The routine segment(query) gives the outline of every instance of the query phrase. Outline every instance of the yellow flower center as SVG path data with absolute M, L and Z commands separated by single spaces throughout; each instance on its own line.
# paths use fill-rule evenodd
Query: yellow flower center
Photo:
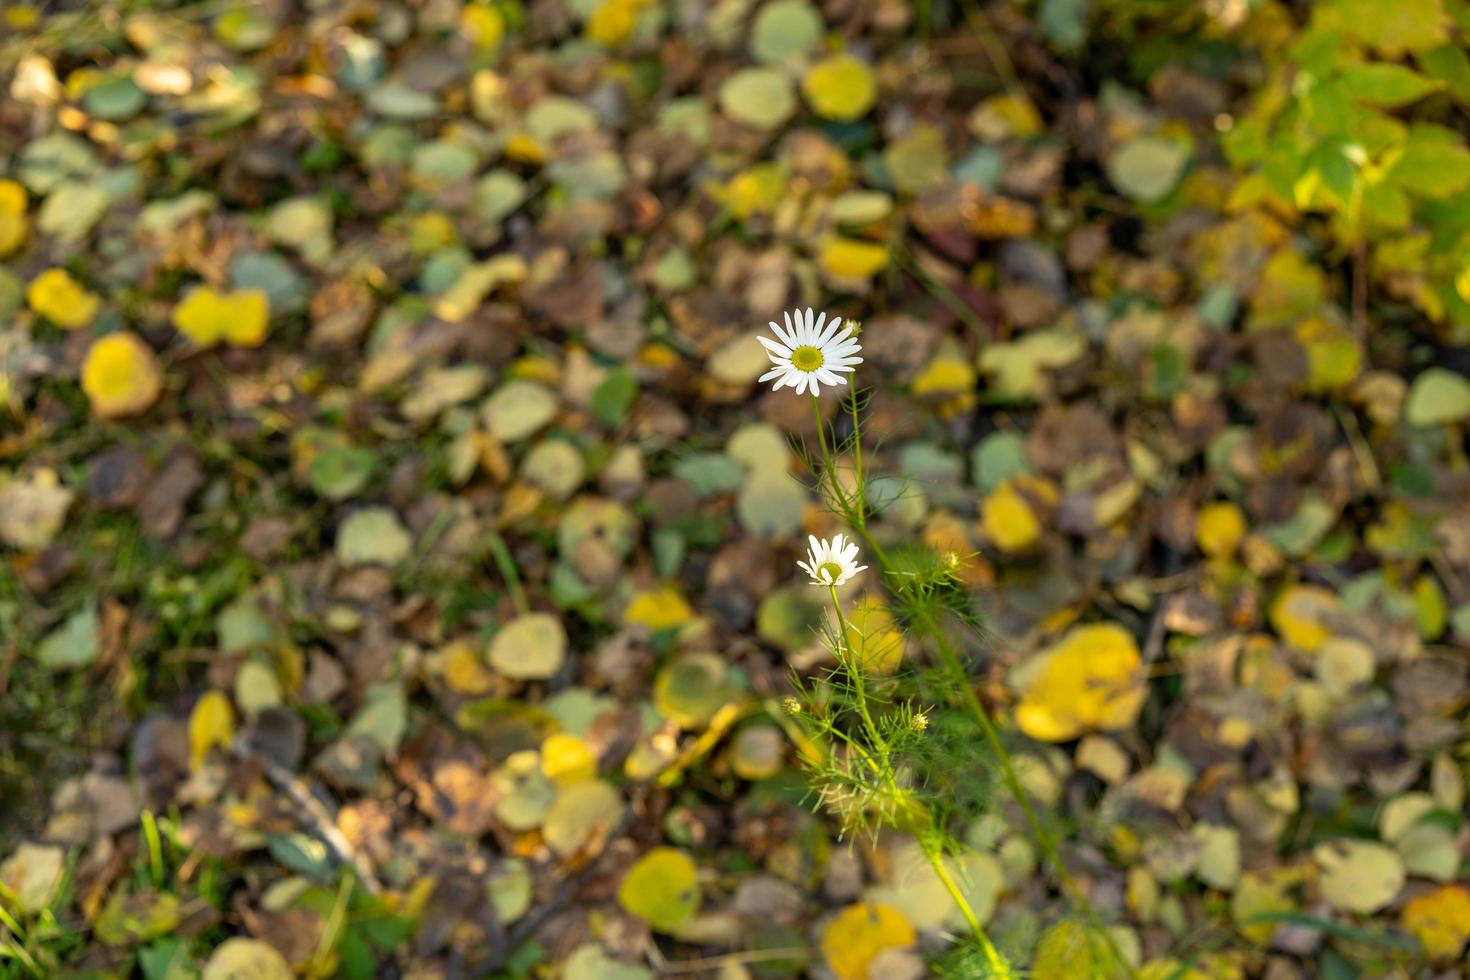
M 838 563 L 829 561 L 818 566 L 818 571 L 823 578 L 829 582 L 835 582 L 842 577 L 843 569 Z
M 793 366 L 799 370 L 806 372 L 812 372 L 822 367 L 824 360 L 822 352 L 819 348 L 809 345 L 805 345 L 796 348 L 793 352 L 791 358 Z

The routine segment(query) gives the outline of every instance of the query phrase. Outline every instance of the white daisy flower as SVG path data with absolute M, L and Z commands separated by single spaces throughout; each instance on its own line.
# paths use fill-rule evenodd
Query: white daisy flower
M 869 566 L 856 564 L 860 550 L 856 543 L 846 542 L 844 534 L 837 534 L 829 541 L 823 541 L 813 536 L 809 536 L 808 562 L 798 561 L 798 565 L 812 577 L 814 585 L 839 587 Z
M 817 314 L 810 308 L 784 314 L 785 329 L 772 320 L 769 324 L 779 340 L 761 336 L 756 338 L 763 344 L 775 367 L 759 378 L 760 382 L 776 379 L 773 391 L 790 385 L 799 396 L 809 388 L 814 396 L 819 395 L 822 384 L 834 386 L 848 384 L 845 373 L 850 373 L 863 358 L 855 356 L 862 348 L 854 335 L 855 324 L 851 321 L 846 324 L 835 315 Z

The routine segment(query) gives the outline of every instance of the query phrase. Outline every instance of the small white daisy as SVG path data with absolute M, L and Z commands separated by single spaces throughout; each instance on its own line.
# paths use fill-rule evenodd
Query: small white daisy
M 869 566 L 856 564 L 859 552 L 857 544 L 846 542 L 844 534 L 837 534 L 828 542 L 809 535 L 808 561 L 796 563 L 811 576 L 815 585 L 840 587 Z
M 785 329 L 772 320 L 769 324 L 779 340 L 758 336 L 775 366 L 759 378 L 760 383 L 777 378 L 773 391 L 790 385 L 799 396 L 809 387 L 814 396 L 820 395 L 821 384 L 836 386 L 849 383 L 843 374 L 852 372 L 863 359 L 855 355 L 862 349 L 854 334 L 856 324 L 851 320 L 845 324 L 834 314 L 828 323 L 828 313 L 816 314 L 810 308 L 784 314 Z

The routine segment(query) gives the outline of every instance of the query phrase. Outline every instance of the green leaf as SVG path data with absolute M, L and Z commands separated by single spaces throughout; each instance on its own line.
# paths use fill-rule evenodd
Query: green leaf
M 1449 198 L 1470 186 L 1470 152 L 1459 137 L 1450 130 L 1428 125 L 1416 125 L 1411 129 L 1408 140 L 1390 176 L 1395 183 L 1420 196 L 1435 199 Z
M 1418 61 L 1423 70 L 1431 77 L 1443 83 L 1460 102 L 1470 102 L 1470 58 L 1459 44 L 1450 43 L 1419 54 Z
M 1400 188 L 1388 183 L 1380 182 L 1366 187 L 1361 201 L 1362 213 L 1365 219 L 1384 228 L 1398 230 L 1406 229 L 1410 223 L 1412 215 L 1409 198 Z
M 1386 7 L 1381 0 L 1337 0 L 1332 8 L 1344 31 L 1387 57 L 1396 57 L 1437 47 L 1449 40 L 1449 20 L 1444 9 L 1443 0 L 1395 0 L 1391 7 Z
M 750 53 L 756 61 L 764 63 L 780 62 L 805 54 L 821 36 L 825 28 L 820 12 L 807 0 L 775 0 L 762 6 L 754 20 L 749 43 Z
M 350 498 L 363 489 L 375 471 L 377 463 L 376 454 L 365 448 L 340 447 L 324 451 L 312 460 L 309 473 L 310 482 L 314 491 L 323 497 L 333 501 L 342 501 Z
M 1343 71 L 1340 82 L 1347 94 L 1356 100 L 1380 107 L 1395 108 L 1417 100 L 1442 87 L 1440 83 L 1399 64 L 1375 62 L 1350 67 Z
M 95 605 L 88 605 L 68 618 L 63 625 L 45 637 L 36 649 L 36 657 L 44 665 L 53 670 L 61 670 L 85 666 L 95 661 L 98 655 L 98 612 Z
M 1188 148 L 1175 141 L 1146 136 L 1125 146 L 1107 162 L 1107 172 L 1110 180 L 1126 195 L 1136 201 L 1147 204 L 1161 200 L 1173 190 L 1182 176 L 1190 156 Z
M 1060 49 L 1075 49 L 1086 41 L 1086 21 L 1090 0 L 1042 0 L 1037 14 L 1038 24 L 1044 36 Z
M 743 68 L 729 76 L 719 88 L 718 99 L 721 110 L 731 119 L 749 128 L 765 131 L 774 130 L 784 124 L 797 111 L 797 102 L 793 85 L 789 77 L 776 68 Z
M 692 859 L 682 851 L 668 847 L 659 847 L 650 851 L 637 861 L 628 872 L 618 890 L 618 902 L 624 909 L 649 923 L 658 932 L 673 933 L 698 911 L 701 897 L 697 879 L 697 869 Z
M 1412 426 L 1423 427 L 1460 421 L 1470 416 L 1470 383 L 1462 375 L 1447 369 L 1435 367 L 1424 371 L 1414 380 L 1405 403 L 1405 418 Z
M 614 428 L 622 423 L 636 398 L 638 393 L 638 386 L 635 378 L 626 369 L 618 368 L 609 373 L 594 390 L 591 399 L 591 409 L 594 416 L 601 424 L 609 428 Z

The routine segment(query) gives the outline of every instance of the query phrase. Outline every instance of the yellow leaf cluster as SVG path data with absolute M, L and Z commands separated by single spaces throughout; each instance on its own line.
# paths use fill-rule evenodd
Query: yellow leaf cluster
M 836 54 L 814 64 L 804 77 L 801 90 L 813 111 L 823 118 L 839 122 L 851 122 L 867 114 L 875 104 L 877 93 L 876 78 L 871 68 L 864 62 L 848 54 Z
M 639 593 L 626 609 L 624 617 L 628 625 L 644 625 L 653 632 L 685 625 L 694 615 L 694 611 L 680 594 L 669 586 Z
M 1138 648 L 1132 634 L 1117 624 L 1094 624 L 1074 628 L 1059 643 L 1041 655 L 1046 661 L 1026 690 L 1016 710 L 1017 723 L 1028 736 L 1041 741 L 1064 742 L 1094 730 L 1117 731 L 1133 724 L 1148 693 Z
M 65 329 L 77 329 L 87 326 L 96 317 L 101 301 L 100 297 L 88 291 L 64 269 L 52 268 L 41 273 L 28 286 L 26 295 L 29 307 L 56 325 Z
M 121 417 L 140 413 L 152 405 L 162 388 L 162 374 L 152 350 L 136 335 L 127 331 L 120 331 L 97 339 L 90 347 L 81 371 L 81 384 L 95 415 L 104 419 Z
M 263 343 L 267 335 L 269 316 L 269 298 L 263 290 L 245 289 L 220 293 L 207 286 L 196 288 L 174 308 L 172 320 L 178 331 L 200 347 L 211 347 L 223 341 L 235 346 L 256 347 Z
M 1470 893 L 1463 885 L 1449 884 L 1410 900 L 1404 906 L 1401 917 L 1405 929 L 1417 938 L 1429 958 L 1440 961 L 1449 961 L 1457 958 L 1470 940 Z
M 917 939 L 913 925 L 899 910 L 887 904 L 863 902 L 847 906 L 826 925 L 821 938 L 821 948 L 833 973 L 841 980 L 869 980 L 868 968 L 871 962 L 886 949 L 911 947 Z
M 27 197 L 24 188 L 15 181 L 0 179 L 0 257 L 6 256 L 17 250 L 24 242 L 28 234 Z

